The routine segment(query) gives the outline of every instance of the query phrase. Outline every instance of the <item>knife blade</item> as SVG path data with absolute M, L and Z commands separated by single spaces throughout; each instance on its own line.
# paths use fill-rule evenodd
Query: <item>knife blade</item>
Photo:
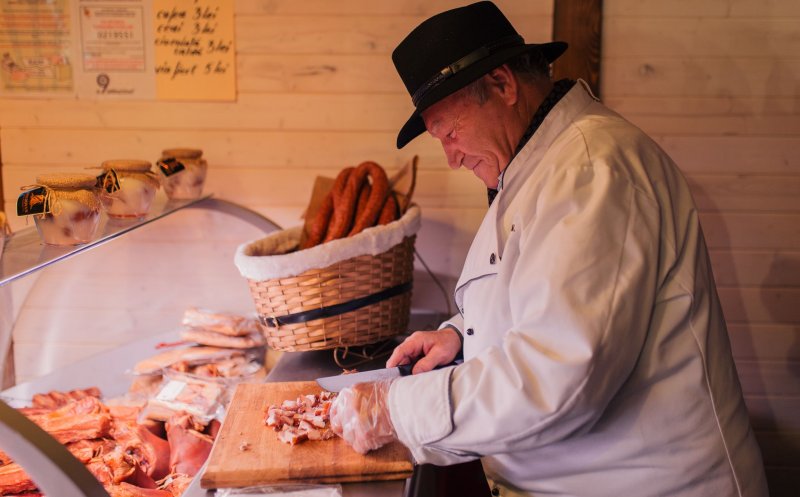
M 333 376 L 317 378 L 316 383 L 325 390 L 331 392 L 338 392 L 357 383 L 372 382 L 404 376 L 410 375 L 414 364 L 409 364 L 396 367 L 379 369 L 361 372 L 341 374 Z
M 329 392 L 338 392 L 357 383 L 372 382 L 404 376 L 410 375 L 414 364 L 408 364 L 390 368 L 386 368 L 353 373 L 349 373 L 326 377 L 322 377 L 315 380 L 320 387 Z M 451 363 L 433 368 L 436 370 L 459 364 L 464 361 L 456 361 Z

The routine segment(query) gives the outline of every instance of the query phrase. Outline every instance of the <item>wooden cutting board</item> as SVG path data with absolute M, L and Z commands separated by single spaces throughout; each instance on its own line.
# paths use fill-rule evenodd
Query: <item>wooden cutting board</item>
M 319 393 L 322 389 L 314 382 L 282 382 L 284 383 L 239 384 L 235 391 L 224 421 L 210 454 L 206 468 L 201 477 L 201 488 L 232 488 L 275 483 L 299 482 L 332 483 L 403 479 L 411 475 L 413 468 L 409 452 L 401 443 L 395 442 L 365 455 L 358 454 L 339 437 L 323 441 L 306 441 L 294 446 L 281 442 L 272 428 L 265 425 L 267 407 L 306 394 Z

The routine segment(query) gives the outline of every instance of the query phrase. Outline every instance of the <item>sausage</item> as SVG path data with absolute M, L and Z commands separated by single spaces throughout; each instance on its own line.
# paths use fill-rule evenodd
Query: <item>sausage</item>
M 364 213 L 371 190 L 371 186 L 367 183 L 362 188 L 359 193 L 357 203 L 355 214 L 356 219 L 360 217 Z
M 309 248 L 321 243 L 357 234 L 366 228 L 379 224 L 385 224 L 397 219 L 398 207 L 396 199 L 389 195 L 390 189 L 387 175 L 381 166 L 371 161 L 365 161 L 355 168 L 349 167 L 342 170 L 337 177 L 331 190 L 324 199 L 313 221 L 309 224 L 307 236 L 300 249 Z
M 394 194 L 389 194 L 384 205 L 379 217 L 377 225 L 384 225 L 390 223 L 398 218 L 399 205 Z
M 309 226 L 309 230 L 307 238 L 301 247 L 301 249 L 309 248 L 321 243 L 326 236 L 334 210 L 334 200 L 337 193 L 343 191 L 354 168 L 348 167 L 342 170 L 338 175 L 331 190 L 324 199 L 313 221 Z
M 388 179 L 385 172 L 382 167 L 370 160 L 359 165 L 354 176 L 358 174 L 364 175 L 368 174 L 372 181 L 371 191 L 364 210 L 358 218 L 354 221 L 353 226 L 350 230 L 348 236 L 352 236 L 358 233 L 364 229 L 375 225 L 377 221 L 387 197 L 389 190 Z M 348 186 L 359 181 L 358 176 L 354 179 L 352 176 L 348 182 Z

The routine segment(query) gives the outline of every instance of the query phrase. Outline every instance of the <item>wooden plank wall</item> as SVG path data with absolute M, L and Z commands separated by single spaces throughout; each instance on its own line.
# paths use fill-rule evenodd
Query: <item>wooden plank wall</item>
M 389 58 L 391 50 L 414 25 L 435 12 L 466 3 L 453 0 L 342 1 L 236 0 L 238 101 L 230 103 L 122 102 L 18 100 L 0 99 L 0 136 L 6 209 L 11 211 L 20 185 L 30 184 L 38 172 L 83 168 L 113 157 L 156 159 L 163 147 L 202 146 L 211 166 L 208 190 L 259 211 L 285 226 L 297 224 L 316 175 L 333 175 L 343 167 L 370 158 L 393 170 L 418 154 L 421 168 L 416 196 L 425 216 L 417 247 L 430 266 L 452 288 L 472 234 L 485 211 L 485 193 L 468 172 L 449 172 L 437 144 L 425 136 L 399 152 L 394 147 L 395 133 L 412 108 Z M 800 99 L 797 89 L 800 75 L 799 3 L 794 0 L 605 0 L 600 83 L 604 100 L 655 137 L 680 165 L 694 188 L 751 417 L 764 453 L 773 496 L 792 495 L 800 485 L 800 218 Z M 553 7 L 551 0 L 497 0 L 528 41 L 549 40 Z M 443 308 L 441 296 L 419 266 L 415 298 L 416 306 Z
M 772 497 L 796 495 L 800 486 L 800 233 L 800 68 L 798 28 L 800 24 L 800 3 L 793 0 L 676 0 L 667 2 L 651 0 L 605 0 L 604 5 L 602 88 L 604 100 L 656 138 L 676 160 L 690 181 L 699 208 L 743 388 L 767 468 Z

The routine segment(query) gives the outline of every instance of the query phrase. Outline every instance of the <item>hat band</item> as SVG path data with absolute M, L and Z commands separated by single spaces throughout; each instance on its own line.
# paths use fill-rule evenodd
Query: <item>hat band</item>
M 482 46 L 453 63 L 443 68 L 414 92 L 412 96 L 412 101 L 415 107 L 418 106 L 419 101 L 431 90 L 446 80 L 475 63 L 491 55 L 493 51 L 510 46 L 522 45 L 525 41 L 518 33 L 501 38 L 494 43 Z

